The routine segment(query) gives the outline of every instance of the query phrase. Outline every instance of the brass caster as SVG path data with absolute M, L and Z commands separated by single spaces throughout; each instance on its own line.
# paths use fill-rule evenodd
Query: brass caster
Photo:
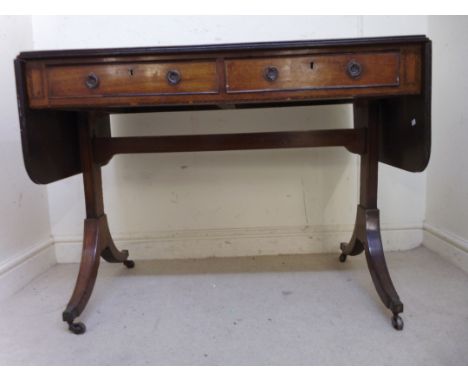
M 393 327 L 397 330 L 403 330 L 404 324 L 403 320 L 398 314 L 394 314 L 391 320 L 392 324 Z
M 68 323 L 69 327 L 69 330 L 73 333 L 78 335 L 86 332 L 86 327 L 84 323 L 79 322 L 75 323 L 74 322 L 70 322 Z

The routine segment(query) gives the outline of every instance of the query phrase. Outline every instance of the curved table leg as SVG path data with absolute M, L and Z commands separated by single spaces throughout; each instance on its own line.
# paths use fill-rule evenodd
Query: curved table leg
M 373 283 L 378 294 L 383 303 L 393 313 L 392 322 L 393 327 L 398 330 L 403 330 L 403 321 L 399 314 L 403 312 L 403 305 L 395 289 L 389 273 L 384 255 L 380 231 L 379 212 L 377 208 L 378 164 L 379 153 L 378 124 L 380 113 L 378 104 L 365 101 L 354 103 L 355 128 L 366 128 L 366 150 L 361 156 L 360 183 L 360 203 L 357 210 L 356 221 L 352 237 L 349 244 L 342 243 L 340 259 L 343 263 L 348 255 L 353 256 L 365 251 L 366 259 Z
M 382 244 L 379 222 L 379 212 L 378 208 L 373 210 L 367 210 L 363 211 L 366 217 L 366 229 L 365 250 L 368 267 L 375 287 L 384 305 L 391 310 L 394 315 L 397 315 L 403 311 L 403 305 L 395 289 L 387 267 Z
M 119 251 L 115 245 L 110 232 L 107 221 L 107 216 L 104 214 L 101 218 L 101 223 L 100 227 L 103 239 L 103 241 L 106 245 L 103 250 L 101 254 L 102 258 L 108 262 L 115 263 L 122 263 L 128 268 L 132 268 L 135 266 L 134 261 L 128 259 L 129 254 L 128 250 Z
M 383 249 L 380 230 L 379 209 L 366 209 L 360 205 L 358 207 L 358 224 L 355 229 L 356 241 L 359 242 L 365 252 L 367 264 L 369 269 L 374 286 L 380 298 L 386 307 L 393 312 L 392 324 L 396 330 L 403 330 L 403 321 L 399 315 L 403 310 L 403 305 L 396 291 L 390 276 L 386 262 Z
M 74 319 L 79 316 L 84 309 L 89 299 L 93 289 L 97 275 L 100 257 L 100 226 L 99 219 L 86 219 L 84 226 L 84 238 L 81 262 L 79 272 L 74 290 L 71 298 L 63 314 L 63 320 L 67 322 L 69 326 L 69 330 L 76 334 L 81 334 L 85 332 L 86 328 L 83 323 L 75 323 Z
M 364 251 L 364 246 L 362 242 L 358 237 L 359 233 L 362 224 L 359 220 L 359 214 L 358 216 L 355 225 L 353 233 L 349 243 L 344 243 L 344 242 L 340 244 L 340 248 L 342 252 L 339 258 L 340 262 L 345 262 L 348 255 L 349 256 L 356 256 Z
M 84 234 L 82 255 L 79 273 L 72 296 L 63 314 L 63 320 L 68 323 L 70 331 L 76 334 L 82 334 L 87 329 L 83 323 L 75 323 L 74 321 L 83 311 L 91 295 L 96 279 L 101 255 L 106 261 L 114 263 L 119 262 L 130 268 L 134 268 L 134 261 L 127 260 L 129 251 L 118 251 L 112 239 L 104 209 L 101 173 L 101 165 L 95 161 L 92 142 L 93 136 L 102 134 L 109 130 L 109 116 L 90 113 L 85 113 L 80 116 L 79 132 L 80 136 L 80 151 L 85 195 L 86 213 L 87 217 L 84 224 Z
M 127 260 L 128 254 L 128 250 L 118 251 L 115 246 L 109 231 L 106 214 L 98 218 L 88 219 L 85 220 L 84 237 L 82 255 L 80 267 L 74 291 L 70 300 L 63 314 L 63 320 L 67 322 L 69 326 L 69 330 L 76 334 L 81 334 L 85 332 L 86 328 L 83 323 L 75 323 L 74 319 L 79 316 L 84 309 L 91 295 L 96 279 L 99 265 L 100 257 L 103 257 L 106 261 L 114 263 L 122 263 L 129 268 L 134 268 L 134 261 Z
M 403 305 L 395 289 L 388 270 L 384 254 L 380 232 L 379 209 L 366 209 L 359 204 L 357 214 L 356 225 L 351 240 L 349 244 L 341 243 L 342 254 L 340 256 L 340 261 L 344 262 L 348 255 L 353 256 L 365 251 L 366 259 L 373 283 L 380 298 L 386 307 L 392 311 L 393 315 L 392 320 L 392 324 L 395 329 L 399 330 L 403 330 L 403 321 L 399 314 L 403 312 Z

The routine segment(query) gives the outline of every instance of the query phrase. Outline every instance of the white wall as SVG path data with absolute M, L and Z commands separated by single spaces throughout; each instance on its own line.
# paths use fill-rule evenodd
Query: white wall
M 347 240 L 353 225 L 358 195 L 358 160 L 341 148 L 311 149 L 117 156 L 104 170 L 105 202 L 112 232 L 120 245 L 130 247 L 137 257 L 171 257 L 338 251 L 339 240 Z M 33 17 L 34 49 L 56 49 L 162 45 L 350 37 L 403 34 L 427 34 L 427 21 L 424 17 L 119 17 Z M 261 110 L 193 112 L 116 116 L 112 118 L 114 134 L 184 134 L 198 132 L 219 132 L 351 127 L 352 115 L 350 106 L 329 106 Z M 425 202 L 425 174 L 409 174 L 381 165 L 379 201 L 387 249 L 404 249 L 421 244 Z M 80 176 L 48 186 L 52 233 L 57 243 L 59 261 L 78 260 L 84 213 L 83 191 Z
M 48 203 L 46 187 L 34 186 L 27 176 L 24 168 L 21 148 L 13 64 L 14 57 L 22 50 L 29 50 L 33 49 L 31 21 L 31 17 L 8 17 L 2 16 L 0 20 L 0 71 L 1 75 L 0 98 L 0 159 L 1 177 L 0 204 L 0 279 L 8 278 L 10 282 L 0 289 L 0 298 L 21 283 L 21 278 L 26 277 L 24 273 L 12 275 L 9 272 L 14 266 L 26 261 L 30 262 L 28 266 L 34 275 L 47 268 L 54 260 L 51 251 L 51 234 L 48 211 Z M 34 255 L 45 251 L 38 259 L 31 260 Z
M 468 17 L 429 17 L 429 29 L 433 42 L 433 76 L 432 155 L 427 175 L 426 228 L 428 232 L 425 238 L 426 245 L 442 253 L 456 255 L 461 259 L 462 253 L 468 252 L 468 157 L 467 153 L 468 137 L 468 83 L 466 71 L 468 60 L 468 49 L 466 43 L 466 36 L 468 36 Z M 450 243 L 453 247 L 447 247 L 440 239 Z
M 35 185 L 29 180 L 24 169 L 21 151 L 12 60 L 20 50 L 211 43 L 427 33 L 433 41 L 433 138 L 432 156 L 427 173 L 412 175 L 381 164 L 379 200 L 386 249 L 406 249 L 420 244 L 424 217 L 424 245 L 448 256 L 467 269 L 468 235 L 468 160 L 464 150 L 468 140 L 467 117 L 468 82 L 464 74 L 468 55 L 464 40 L 468 32 L 468 18 L 445 17 L 172 17 L 0 17 L 0 65 L 2 84 L 0 88 L 0 160 L 3 178 L 0 199 L 0 297 L 9 294 L 55 262 L 52 236 L 59 261 L 75 261 L 79 259 L 84 213 L 83 190 L 79 176 L 46 187 Z M 104 170 L 105 200 L 112 230 L 120 246 L 130 248 L 135 258 L 244 255 L 267 253 L 302 253 L 336 251 L 338 242 L 347 239 L 353 224 L 358 194 L 358 160 L 343 149 L 316 149 L 279 150 L 119 156 Z M 170 113 L 116 116 L 112 117 L 114 134 L 184 134 L 198 132 L 254 131 L 311 128 L 342 128 L 351 126 L 351 109 L 347 106 L 284 108 L 286 109 Z

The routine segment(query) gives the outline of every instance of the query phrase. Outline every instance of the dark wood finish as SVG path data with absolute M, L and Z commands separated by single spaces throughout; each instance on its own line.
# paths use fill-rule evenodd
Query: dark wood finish
M 357 153 L 363 152 L 365 141 L 365 132 L 361 130 L 342 129 L 344 130 L 327 130 L 284 132 L 229 134 L 192 135 L 170 136 L 161 136 L 105 138 L 97 138 L 94 142 L 96 160 L 100 162 L 108 162 L 115 154 L 180 152 L 203 151 L 248 150 L 259 149 L 340 146 L 346 147 L 350 152 Z
M 152 63 L 116 64 L 70 65 L 46 66 L 45 76 L 47 83 L 49 98 L 85 98 L 106 96 L 111 97 L 126 96 L 187 94 L 206 94 L 218 92 L 218 78 L 216 70 L 216 61 L 185 62 L 181 61 Z M 98 84 L 90 87 L 85 84 L 89 74 L 98 80 Z
M 360 54 L 336 54 L 259 58 L 226 60 L 226 88 L 228 93 L 256 92 L 286 90 L 334 89 L 347 88 L 399 86 L 400 54 L 398 50 L 394 52 L 384 52 Z M 360 72 L 350 76 L 348 64 L 353 63 L 356 68 L 360 67 Z M 273 79 L 264 78 L 267 69 L 276 73 Z
M 274 50 L 282 50 L 289 49 L 294 50 L 309 49 L 346 48 L 350 47 L 354 49 L 358 48 L 362 48 L 366 49 L 370 46 L 379 46 L 393 44 L 397 45 L 415 43 L 424 43 L 428 41 L 426 35 L 410 35 L 406 36 L 397 36 L 354 38 L 336 39 L 306 40 L 262 42 L 235 43 L 198 45 L 145 47 L 94 49 L 84 49 L 37 51 L 22 52 L 19 57 L 25 59 L 61 59 L 65 58 L 82 59 L 90 59 L 113 56 L 124 58 L 141 55 L 151 57 L 155 55 L 228 53 L 237 52 L 266 52 Z
M 18 106 L 23 157 L 26 170 L 31 180 L 39 184 L 47 184 L 80 173 L 81 169 L 79 153 L 77 119 L 79 113 L 54 110 L 36 110 L 30 108 L 27 96 L 27 83 L 25 75 L 25 62 L 15 59 L 15 66 Z
M 379 140 L 379 129 L 378 122 L 380 118 L 380 111 L 379 104 L 375 102 L 369 103 L 365 101 L 354 104 L 355 128 L 367 130 L 367 137 L 365 153 L 361 155 L 360 184 L 360 203 L 357 209 L 356 223 L 352 237 L 348 244 L 341 243 L 342 254 L 339 259 L 344 262 L 349 254 L 353 256 L 365 251 L 368 267 L 377 292 L 385 306 L 391 310 L 393 314 L 392 323 L 399 322 L 395 329 L 402 329 L 402 319 L 397 315 L 403 311 L 403 306 L 395 289 L 389 274 L 384 255 L 380 231 L 379 214 L 377 207 Z
M 342 244 L 341 262 L 364 251 L 374 285 L 385 306 L 393 312 L 392 325 L 397 329 L 403 329 L 403 322 L 400 316 L 403 307 L 388 272 L 381 239 L 377 203 L 378 163 L 382 162 L 409 171 L 424 171 L 430 156 L 431 43 L 424 35 L 381 38 L 167 47 L 31 52 L 21 53 L 15 61 L 19 111 L 25 168 L 35 183 L 48 183 L 83 172 L 86 208 L 82 260 L 74 292 L 63 316 L 71 331 L 78 334 L 85 332 L 85 325 L 73 322 L 84 309 L 93 289 L 101 257 L 110 262 L 120 262 L 130 268 L 134 266 L 126 251 L 118 251 L 112 240 L 104 210 L 102 191 L 101 169 L 115 154 L 341 146 L 361 156 L 361 187 L 355 227 L 349 244 Z M 328 104 L 354 103 L 355 129 L 178 136 L 126 137 L 112 138 L 110 132 L 109 113 L 185 110 L 198 110 Z
M 104 212 L 101 172 L 101 166 L 95 161 L 93 152 L 92 139 L 102 129 L 102 125 L 108 125 L 108 116 L 91 113 L 89 114 L 81 114 L 79 118 L 79 132 L 80 152 L 84 186 L 86 211 L 86 219 L 84 223 L 84 235 L 81 263 L 75 287 L 71 298 L 63 314 L 63 320 L 67 322 L 71 331 L 81 335 L 85 330 L 85 326 L 74 322 L 75 318 L 79 316 L 84 309 L 91 295 L 96 280 L 100 257 L 109 262 L 127 263 L 128 251 L 118 251 L 113 241 L 108 227 L 107 218 Z
M 427 41 L 423 46 L 422 57 L 423 62 L 421 75 L 423 79 L 421 93 L 417 95 L 382 99 L 380 103 L 382 117 L 378 120 L 380 141 L 379 161 L 398 168 L 413 172 L 422 172 L 429 163 L 431 148 L 431 52 L 431 42 Z
M 116 108 L 129 105 L 147 107 L 154 105 L 210 105 L 214 107 L 222 107 L 227 104 L 240 104 L 249 102 L 282 101 L 286 99 L 290 101 L 334 99 L 351 99 L 361 96 L 384 96 L 406 94 L 418 94 L 421 89 L 421 48 L 420 44 L 410 44 L 402 46 L 389 45 L 386 50 L 381 46 L 372 48 L 346 48 L 310 49 L 306 51 L 276 50 L 268 56 L 260 51 L 254 59 L 251 52 L 234 52 L 227 54 L 168 56 L 163 55 L 147 56 L 137 56 L 127 59 L 109 57 L 84 60 L 71 59 L 53 60 L 35 60 L 26 64 L 26 72 L 30 107 L 38 109 L 47 108 Z M 350 77 L 348 65 L 351 61 L 360 62 L 363 74 L 355 78 Z M 268 67 L 278 70 L 279 78 L 275 81 L 265 80 L 264 72 Z M 176 84 L 170 84 L 166 77 L 171 70 L 179 73 L 182 79 Z M 92 75 L 98 78 L 98 86 L 87 86 L 87 78 Z M 221 61 L 224 65 L 216 65 Z M 310 68 L 313 61 L 314 69 Z
M 380 97 L 384 116 L 381 124 L 380 161 L 410 171 L 422 171 L 428 163 L 430 150 L 430 41 L 423 36 L 400 36 L 383 38 L 305 41 L 177 47 L 27 52 L 19 54 L 15 62 L 25 165 L 29 175 L 37 183 L 46 184 L 80 172 L 76 127 L 77 111 L 98 109 L 107 113 L 179 110 L 197 110 L 251 107 L 267 107 L 349 102 L 359 98 Z M 242 62 L 246 60 L 282 60 L 286 57 L 355 57 L 362 55 L 373 57 L 399 53 L 398 86 L 367 86 L 347 88 L 307 88 L 307 81 L 302 82 L 302 89 L 229 93 L 226 89 L 227 81 L 225 72 L 226 62 Z M 135 67 L 151 67 L 158 64 L 165 69 L 174 68 L 171 63 L 188 65 L 214 63 L 216 76 L 217 89 L 210 85 L 211 93 L 195 94 L 191 88 L 178 93 L 176 88 L 184 86 L 184 79 L 175 85 L 164 84 L 174 93 L 154 92 L 155 85 L 146 71 L 135 70 Z M 110 84 L 100 79 L 98 88 L 88 89 L 85 77 L 76 78 L 76 71 L 82 70 L 80 76 L 88 76 L 90 67 L 110 73 L 121 73 L 115 78 L 110 76 L 111 89 L 122 93 L 98 94 Z M 377 73 L 374 68 L 363 68 L 361 76 L 351 81 L 363 81 L 369 73 Z M 64 79 L 62 70 L 73 72 L 73 80 Z M 60 81 L 48 75 L 58 70 Z M 408 128 L 416 115 L 417 127 Z M 155 82 L 163 86 L 164 80 L 160 75 Z M 60 97 L 49 97 L 52 90 L 59 93 Z M 342 70 L 340 76 L 348 74 L 347 64 Z M 330 80 L 324 77 L 320 81 L 332 86 Z M 78 86 L 80 95 L 71 97 Z M 49 81 L 58 86 L 49 90 Z M 104 70 L 108 66 L 119 70 Z

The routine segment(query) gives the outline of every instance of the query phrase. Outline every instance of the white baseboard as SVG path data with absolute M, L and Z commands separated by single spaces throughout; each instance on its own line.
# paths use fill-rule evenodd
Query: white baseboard
M 160 232 L 142 235 L 116 236 L 115 241 L 119 248 L 130 250 L 131 258 L 136 260 L 204 258 L 211 257 L 231 257 L 288 254 L 339 253 L 339 243 L 349 240 L 353 226 L 329 226 L 327 227 L 285 227 L 226 229 L 214 229 Z M 29 283 L 33 279 L 57 263 L 75 263 L 80 261 L 82 237 L 58 237 L 40 244 L 9 260 L 0 264 L 0 300 L 9 297 Z M 386 251 L 409 250 L 422 244 L 422 227 L 382 227 L 383 244 Z
M 21 289 L 36 277 L 51 267 L 56 264 L 56 260 L 53 241 L 50 239 L 47 241 L 35 246 L 16 256 L 0 264 L 0 300 L 9 297 Z
M 162 259 L 177 259 L 219 257 L 228 257 L 291 254 L 334 253 L 339 253 L 339 243 L 349 240 L 353 226 L 334 226 L 332 227 L 285 227 L 226 229 L 214 229 L 160 232 L 141 235 L 124 236 L 114 235 L 114 239 L 118 249 L 129 249 L 132 259 L 139 260 Z M 382 232 L 384 248 L 388 251 L 409 250 L 422 244 L 422 227 L 382 227 Z M 82 237 L 54 237 L 57 263 L 71 263 L 80 261 Z
M 129 249 L 132 259 L 140 260 L 161 259 L 175 259 L 293 254 L 339 253 L 339 243 L 348 240 L 351 234 L 352 226 L 334 226 L 332 227 L 286 227 L 194 230 L 160 232 L 149 234 L 122 236 L 114 236 L 117 246 L 122 249 Z M 33 279 L 57 263 L 75 263 L 80 261 L 82 237 L 58 237 L 40 244 L 5 262 L 0 264 L 0 300 L 10 296 L 22 288 Z M 422 245 L 446 258 L 464 271 L 468 272 L 468 241 L 464 239 L 429 225 L 425 224 L 423 229 L 417 226 L 395 227 L 382 227 L 383 244 L 386 251 L 408 250 Z
M 437 253 L 468 273 L 468 241 L 451 233 L 447 232 L 428 224 L 424 224 L 423 241 L 423 246 Z

